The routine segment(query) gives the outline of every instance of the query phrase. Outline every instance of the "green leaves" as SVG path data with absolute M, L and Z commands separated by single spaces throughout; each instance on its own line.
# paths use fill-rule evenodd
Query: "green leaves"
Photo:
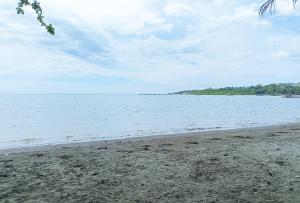
M 24 15 L 24 7 L 29 6 L 35 11 L 37 20 L 41 25 L 43 28 L 44 26 L 46 30 L 49 34 L 54 35 L 55 33 L 55 29 L 52 24 L 47 24 L 44 20 L 43 11 L 41 7 L 39 2 L 35 0 L 32 2 L 31 2 L 28 0 L 19 0 L 19 2 L 16 9 L 17 10 L 17 14 Z
M 51 25 L 53 24 L 50 24 L 47 26 L 46 27 L 47 32 L 51 34 L 52 35 L 56 34 L 55 33 L 55 28 Z

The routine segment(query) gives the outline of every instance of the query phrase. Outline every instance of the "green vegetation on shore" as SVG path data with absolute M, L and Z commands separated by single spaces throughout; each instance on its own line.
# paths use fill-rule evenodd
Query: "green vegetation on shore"
M 173 94 L 197 95 L 271 95 L 275 96 L 286 95 L 300 95 L 300 83 L 283 83 L 285 84 L 281 84 L 259 85 L 247 87 L 231 87 L 219 88 L 217 89 L 211 88 L 200 90 L 188 90 L 172 93 Z

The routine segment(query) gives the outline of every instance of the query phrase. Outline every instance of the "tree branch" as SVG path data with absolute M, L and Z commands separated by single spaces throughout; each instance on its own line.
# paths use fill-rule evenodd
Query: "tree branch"
M 55 29 L 52 24 L 47 24 L 44 20 L 43 11 L 41 7 L 39 2 L 35 0 L 32 2 L 28 0 L 19 0 L 19 2 L 16 9 L 17 10 L 17 14 L 24 15 L 24 7 L 28 6 L 32 8 L 35 12 L 36 13 L 36 17 L 38 21 L 41 25 L 43 28 L 44 26 L 46 30 L 49 34 L 54 35 L 55 33 Z

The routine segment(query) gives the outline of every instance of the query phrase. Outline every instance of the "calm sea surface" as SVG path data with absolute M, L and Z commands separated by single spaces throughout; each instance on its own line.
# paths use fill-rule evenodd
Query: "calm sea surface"
M 222 129 L 227 129 L 277 124 L 300 121 L 300 99 L 284 99 L 280 97 L 262 96 L 195 96 L 173 95 L 91 95 L 72 95 L 0 95 L 0 149 L 7 148 L 63 143 L 112 139 L 143 136 Z

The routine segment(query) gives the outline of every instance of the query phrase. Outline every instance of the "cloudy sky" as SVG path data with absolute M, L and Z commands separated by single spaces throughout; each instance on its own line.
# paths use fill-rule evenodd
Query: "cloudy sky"
M 40 0 L 47 21 L 53 23 L 56 29 L 56 35 L 52 36 L 46 33 L 35 20 L 32 11 L 28 9 L 24 16 L 17 16 L 15 9 L 18 0 L 0 0 L 0 92 L 5 93 L 165 93 L 179 90 L 212 87 L 261 84 L 277 82 L 300 82 L 300 8 L 292 9 L 292 4 L 284 0 L 278 2 L 276 15 L 259 18 L 257 11 L 263 0 L 125 0 Z

